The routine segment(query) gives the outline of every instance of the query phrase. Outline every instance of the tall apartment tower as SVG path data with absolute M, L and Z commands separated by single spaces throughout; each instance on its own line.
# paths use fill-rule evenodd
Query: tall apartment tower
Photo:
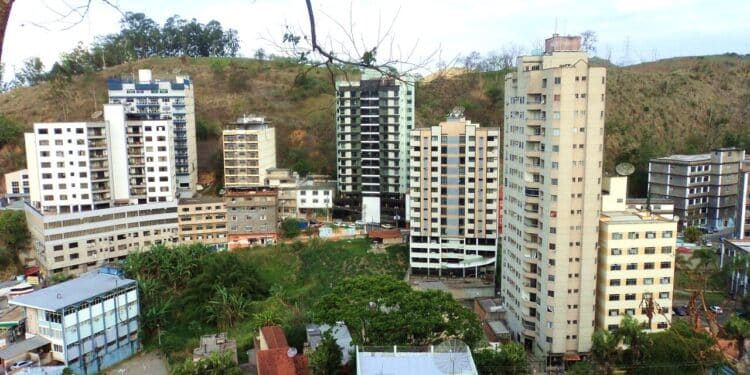
M 719 148 L 708 153 L 692 155 L 676 155 L 651 159 L 649 163 L 649 192 L 652 198 L 665 198 L 674 200 L 674 214 L 679 217 L 681 229 L 687 226 L 696 226 L 711 232 L 734 228 L 738 210 L 738 178 L 745 154 L 744 150 L 736 148 Z
M 123 105 L 108 104 L 104 106 L 104 122 L 34 123 L 33 133 L 25 133 L 25 143 L 30 192 L 26 208 L 27 225 L 32 236 L 37 259 L 46 273 L 64 272 L 79 273 L 108 261 L 124 258 L 129 251 L 175 240 L 177 227 L 174 155 L 170 122 L 166 120 L 127 121 Z
M 739 240 L 750 238 L 750 155 L 746 154 L 739 172 L 738 179 L 738 193 L 737 214 L 735 235 Z
M 196 127 L 193 84 L 188 76 L 176 76 L 175 81 L 163 81 L 152 79 L 151 70 L 141 69 L 138 73 L 138 80 L 111 79 L 107 81 L 110 104 L 123 104 L 129 119 L 154 120 L 165 120 L 169 122 L 174 151 L 174 168 L 177 179 L 177 186 L 182 197 L 189 197 L 195 191 L 197 182 L 197 168 Z
M 589 66 L 587 54 L 580 49 L 580 37 L 555 35 L 545 41 L 545 51 L 539 55 L 518 57 L 517 71 L 506 76 L 505 95 L 502 269 L 502 295 L 508 308 L 507 319 L 514 336 L 528 348 L 548 357 L 550 365 L 559 365 L 590 351 L 594 324 L 599 216 L 601 203 L 601 190 L 606 72 L 604 68 Z
M 224 169 L 225 188 L 252 188 L 265 186 L 268 170 L 276 168 L 275 130 L 272 124 L 263 117 L 245 115 L 245 116 L 238 118 L 236 122 L 226 124 L 223 131 Z
M 412 273 L 438 276 L 477 277 L 485 273 L 494 273 L 498 244 L 498 218 L 500 163 L 500 128 L 484 128 L 465 119 L 462 113 L 454 111 L 445 122 L 441 122 L 438 126 L 419 128 L 411 131 L 410 182 L 410 261 Z
M 369 70 L 364 72 L 359 81 L 337 81 L 336 86 L 337 93 L 336 112 L 337 162 L 338 173 L 337 186 L 339 200 L 338 205 L 360 215 L 364 222 L 403 225 L 407 219 L 405 215 L 404 198 L 408 185 L 409 131 L 414 127 L 414 81 L 411 77 L 391 78 Z

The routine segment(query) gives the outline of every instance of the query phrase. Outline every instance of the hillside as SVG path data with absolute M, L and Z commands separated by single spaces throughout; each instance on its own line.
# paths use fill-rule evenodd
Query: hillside
M 313 71 L 304 79 L 297 79 L 301 67 L 285 61 L 261 61 L 237 58 L 172 58 L 144 60 L 75 78 L 65 90 L 46 83 L 34 87 L 16 89 L 0 95 L 0 112 L 30 127 L 33 122 L 47 121 L 84 120 L 106 100 L 105 79 L 110 76 L 135 73 L 139 68 L 151 68 L 157 77 L 168 79 L 175 70 L 191 75 L 195 82 L 196 112 L 200 132 L 208 134 L 208 140 L 201 142 L 199 156 L 201 172 L 217 170 L 220 165 L 216 134 L 221 124 L 243 113 L 257 113 L 269 117 L 277 125 L 277 152 L 279 166 L 330 174 L 335 173 L 335 141 L 333 87 L 326 71 Z M 648 157 L 675 153 L 703 152 L 713 147 L 735 145 L 750 147 L 750 58 L 728 55 L 669 59 L 622 68 L 609 66 L 605 144 L 605 170 L 611 171 L 616 163 L 626 161 L 636 164 L 638 170 L 631 185 L 635 193 L 643 193 Z M 465 106 L 467 118 L 486 126 L 501 126 L 503 117 L 504 72 L 462 73 L 458 70 L 446 75 L 431 75 L 430 82 L 419 82 L 417 92 L 417 126 L 427 126 L 439 122 L 454 105 Z M 23 166 L 22 148 L 10 145 L 0 150 L 0 173 Z

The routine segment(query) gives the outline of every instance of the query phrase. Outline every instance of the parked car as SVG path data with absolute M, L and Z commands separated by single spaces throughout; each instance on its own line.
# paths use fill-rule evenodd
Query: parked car
M 673 309 L 674 313 L 678 316 L 684 316 L 688 315 L 688 310 L 686 306 L 680 306 L 678 307 L 673 307 Z
M 719 306 L 717 305 L 713 305 L 709 307 L 710 308 L 708 309 L 716 314 L 723 314 L 723 309 Z
M 381 228 L 386 229 L 392 229 L 393 227 L 392 225 L 388 224 L 380 224 Z
M 14 370 L 23 368 L 30 367 L 34 364 L 34 362 L 27 360 L 23 360 L 25 361 L 19 361 L 12 364 L 9 368 L 9 370 Z

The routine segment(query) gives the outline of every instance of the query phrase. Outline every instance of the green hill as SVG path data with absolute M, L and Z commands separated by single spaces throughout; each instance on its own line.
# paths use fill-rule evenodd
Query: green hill
M 222 124 L 244 113 L 263 114 L 276 124 L 278 166 L 329 174 L 335 173 L 335 140 L 333 87 L 327 70 L 313 70 L 303 78 L 299 74 L 304 68 L 287 61 L 262 61 L 238 58 L 159 58 L 140 61 L 77 77 L 64 87 L 44 83 L 33 87 L 19 88 L 0 95 L 0 112 L 30 128 L 33 122 L 85 120 L 106 101 L 106 77 L 134 73 L 140 68 L 151 68 L 157 77 L 167 79 L 177 70 L 192 77 L 195 83 L 196 111 L 200 135 L 205 139 L 199 143 L 199 167 L 202 172 L 220 171 L 218 132 Z M 605 144 L 605 171 L 612 171 L 616 163 L 626 161 L 636 164 L 638 170 L 631 184 L 635 192 L 643 192 L 647 158 L 666 154 L 703 152 L 718 146 L 750 147 L 750 57 L 723 55 L 669 59 L 627 67 L 609 66 Z M 501 126 L 503 117 L 504 72 L 460 72 L 446 77 L 432 76 L 429 82 L 419 82 L 417 92 L 417 126 L 437 124 L 454 105 L 464 105 L 468 118 L 485 126 Z M 9 144 L 0 149 L 0 173 L 24 166 L 21 137 L 15 145 Z M 596 60 L 596 64 L 607 64 L 602 60 Z

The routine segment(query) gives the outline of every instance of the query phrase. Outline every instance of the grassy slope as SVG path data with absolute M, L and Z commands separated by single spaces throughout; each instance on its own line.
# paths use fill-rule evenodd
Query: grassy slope
M 198 119 L 217 126 L 243 113 L 251 112 L 265 115 L 276 124 L 278 165 L 285 168 L 301 160 L 308 161 L 316 172 L 334 173 L 335 149 L 334 109 L 331 83 L 324 71 L 313 71 L 313 80 L 301 86 L 294 83 L 300 67 L 281 62 L 260 62 L 249 59 L 226 59 L 214 58 L 182 59 L 172 58 L 147 60 L 108 69 L 104 72 L 75 78 L 68 93 L 70 104 L 64 107 L 48 83 L 32 88 L 22 88 L 0 95 L 0 111 L 30 127 L 32 122 L 66 120 L 78 120 L 85 119 L 106 100 L 105 77 L 135 72 L 140 68 L 152 68 L 158 77 L 168 77 L 176 69 L 193 77 L 196 85 L 196 114 Z M 605 145 L 605 170 L 611 171 L 616 163 L 626 161 L 636 164 L 638 170 L 630 186 L 638 190 L 642 186 L 648 157 L 675 153 L 703 152 L 713 147 L 726 145 L 726 136 L 745 137 L 746 145 L 750 140 L 750 57 L 707 56 L 670 59 L 623 68 L 609 67 Z M 454 105 L 465 106 L 468 118 L 485 126 L 501 126 L 503 117 L 504 72 L 465 74 L 433 79 L 428 83 L 420 83 L 417 92 L 417 126 L 427 126 L 439 122 Z M 24 159 L 21 147 L 7 147 L 0 151 L 0 174 L 23 165 Z M 217 148 L 214 140 L 201 143 L 199 168 L 204 172 L 216 169 L 213 156 Z
M 68 99 L 63 101 L 48 82 L 29 88 L 20 88 L 0 95 L 0 111 L 31 129 L 33 122 L 85 120 L 107 100 L 106 77 L 136 74 L 138 69 L 151 68 L 156 78 L 172 79 L 175 71 L 190 75 L 195 82 L 196 118 L 217 127 L 244 113 L 253 113 L 267 116 L 277 126 L 277 153 L 279 166 L 291 166 L 302 154 L 318 172 L 332 173 L 335 162 L 335 150 L 330 146 L 335 136 L 333 99 L 330 78 L 323 71 L 312 71 L 305 85 L 295 85 L 295 79 L 302 68 L 293 64 L 246 59 L 212 58 L 178 58 L 160 59 L 156 58 L 110 68 L 105 71 L 74 78 L 65 94 Z M 24 159 L 21 148 L 0 150 L 0 174 L 24 165 Z M 203 171 L 214 169 L 211 156 L 218 148 L 218 140 L 202 143 L 199 169 Z

